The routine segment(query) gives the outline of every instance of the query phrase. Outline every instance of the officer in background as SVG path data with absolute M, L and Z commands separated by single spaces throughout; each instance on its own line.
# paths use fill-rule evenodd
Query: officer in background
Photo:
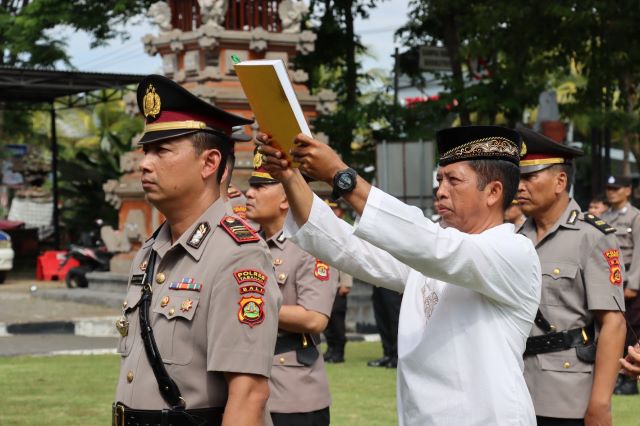
M 634 328 L 636 334 L 640 334 L 640 299 L 637 294 L 640 287 L 640 210 L 631 205 L 630 201 L 632 193 L 632 182 L 630 177 L 620 176 L 610 176 L 606 183 L 606 194 L 610 207 L 601 218 L 617 230 L 615 234 L 618 240 L 626 273 L 624 277 L 624 295 L 626 303 L 626 310 L 625 315 L 629 324 Z M 624 395 L 638 394 L 637 381 L 621 374 L 618 379 L 614 393 Z M 628 330 L 626 346 L 633 346 L 636 342 L 632 329 Z
M 267 246 L 256 233 L 236 217 L 228 216 L 224 201 L 220 196 L 220 183 L 231 146 L 231 128 L 249 121 L 209 105 L 169 79 L 151 74 L 138 85 L 137 99 L 140 110 L 146 119 L 145 130 L 140 142 L 144 153 L 140 166 L 142 184 L 147 200 L 166 217 L 166 222 L 145 242 L 133 261 L 122 317 L 115 324 L 121 336 L 118 344 L 121 366 L 113 409 L 113 425 L 218 425 L 223 424 L 260 425 L 269 420 L 265 408 L 269 392 L 268 384 L 277 332 L 277 313 L 281 302 Z
M 590 214 L 582 214 L 580 207 L 569 195 L 573 174 L 572 159 L 583 152 L 555 142 L 526 128 L 520 130 L 528 153 L 520 161 L 521 177 L 517 198 L 523 212 L 528 218 L 518 232 L 534 242 L 541 263 L 542 279 L 541 303 L 525 351 L 525 377 L 534 405 L 539 425 L 611 425 L 611 397 L 619 367 L 625 335 L 625 321 L 616 304 L 623 305 L 621 253 L 612 227 Z
M 262 154 L 256 153 L 254 160 L 254 169 L 249 181 L 250 187 L 247 193 L 247 216 L 259 225 L 271 252 L 277 281 L 283 296 L 283 303 L 279 316 L 279 332 L 276 347 L 271 378 L 269 382 L 271 393 L 267 406 L 275 426 L 318 426 L 329 425 L 331 399 L 323 359 L 319 352 L 320 334 L 326 327 L 330 315 L 337 286 L 337 272 L 322 261 L 313 257 L 285 238 L 282 231 L 289 207 L 283 186 L 263 168 Z
M 242 130 L 242 126 L 235 126 L 231 138 L 233 143 L 226 164 L 226 170 L 221 182 L 221 194 L 229 204 L 229 210 L 230 214 L 238 216 L 246 221 L 246 197 L 242 192 L 231 183 L 233 171 L 235 166 L 235 142 L 247 142 L 252 140 L 252 137 L 248 135 Z M 254 224 L 249 223 L 255 228 Z
M 371 367 L 378 367 L 397 368 L 398 358 L 398 354 L 397 350 L 398 344 L 398 335 L 399 317 L 402 300 L 402 294 L 386 288 L 374 286 L 372 290 L 372 301 L 375 321 L 381 339 L 383 350 L 383 358 L 368 361 L 367 365 Z

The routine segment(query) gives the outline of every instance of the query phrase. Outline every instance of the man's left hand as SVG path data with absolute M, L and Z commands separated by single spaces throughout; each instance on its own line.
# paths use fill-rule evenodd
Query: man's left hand
M 311 177 L 332 185 L 335 174 L 339 171 L 348 168 L 335 151 L 334 151 L 326 144 L 299 133 L 294 142 L 295 146 L 291 151 L 293 161 L 299 163 L 299 168 L 301 172 Z
M 341 296 L 345 296 L 349 294 L 350 293 L 350 289 L 349 287 L 345 287 L 341 286 L 338 290 L 338 294 Z

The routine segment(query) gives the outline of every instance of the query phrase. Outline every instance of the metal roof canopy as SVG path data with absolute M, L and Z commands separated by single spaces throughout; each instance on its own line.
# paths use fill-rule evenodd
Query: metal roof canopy
M 87 106 L 89 100 L 94 102 L 106 102 L 121 99 L 127 85 L 138 84 L 145 75 L 125 74 L 115 74 L 73 71 L 42 70 L 7 67 L 0 67 L 0 102 L 9 103 L 22 103 L 39 104 L 48 103 L 51 116 L 51 133 L 53 204 L 54 244 L 57 249 L 60 245 L 59 223 L 57 163 L 58 151 L 56 128 L 56 110 L 53 103 L 62 101 L 66 107 Z M 106 89 L 123 89 L 112 93 L 107 93 Z M 102 91 L 101 96 L 95 96 L 91 92 Z M 73 96 L 84 93 L 84 97 Z

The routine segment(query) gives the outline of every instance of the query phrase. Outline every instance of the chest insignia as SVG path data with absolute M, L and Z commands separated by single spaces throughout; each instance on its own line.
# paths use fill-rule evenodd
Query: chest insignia
M 146 271 L 147 265 L 147 261 L 143 261 L 139 266 L 139 269 L 144 272 Z
M 167 296 L 164 296 L 161 300 L 160 307 L 164 308 L 165 307 L 169 304 L 170 300 L 171 299 Z
M 187 244 L 192 247 L 198 249 L 204 240 L 204 239 L 211 229 L 211 226 L 206 222 L 201 222 L 196 228 L 190 237 Z
M 577 210 L 573 210 L 570 214 L 567 221 L 567 224 L 574 225 L 576 222 L 578 217 L 579 211 Z
M 620 286 L 623 282 L 621 269 L 620 264 L 620 255 L 619 250 L 615 249 L 609 249 L 603 252 L 605 258 L 609 266 L 610 277 L 609 277 L 611 284 L 616 286 Z
M 330 279 L 330 270 L 329 265 L 318 259 L 316 259 L 316 262 L 314 270 L 314 275 L 317 279 L 322 281 L 326 281 Z
M 185 277 L 179 282 L 171 282 L 169 286 L 169 290 L 182 290 L 201 291 L 202 288 L 202 284 L 194 282 L 194 278 L 189 278 Z
M 242 297 L 238 303 L 240 306 L 237 315 L 239 321 L 244 324 L 248 325 L 252 328 L 257 325 L 263 322 L 265 317 L 263 306 L 264 301 L 263 301 L 262 297 L 254 297 Z
M 273 265 L 275 266 L 279 266 L 283 264 L 283 260 L 281 258 L 277 258 L 273 260 Z
M 227 216 L 221 220 L 220 225 L 238 244 L 241 244 L 260 241 L 260 238 L 253 229 L 239 218 Z
M 181 303 L 180 310 L 183 312 L 187 312 L 191 309 L 193 305 L 193 301 L 190 299 L 186 299 Z
M 591 214 L 584 214 L 584 221 L 592 225 L 598 229 L 602 232 L 606 234 L 610 234 L 615 232 L 617 229 L 611 226 L 604 221 Z

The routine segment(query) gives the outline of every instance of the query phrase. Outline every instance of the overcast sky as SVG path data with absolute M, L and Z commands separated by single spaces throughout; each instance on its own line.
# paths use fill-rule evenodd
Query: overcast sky
M 157 34 L 157 30 L 146 17 L 140 17 L 127 25 L 126 31 L 132 36 L 127 41 L 113 40 L 106 47 L 91 49 L 89 45 L 89 37 L 84 33 L 75 33 L 71 30 L 62 28 L 58 30 L 67 38 L 68 48 L 72 64 L 80 70 L 84 71 L 145 74 L 161 72 L 161 64 L 160 55 L 150 56 L 144 52 L 141 38 L 147 34 Z M 372 58 L 364 58 L 362 64 L 365 70 L 376 68 L 391 71 L 393 62 L 391 56 L 396 45 L 393 38 L 395 30 L 406 23 L 407 17 L 408 0 L 386 0 L 371 12 L 369 19 L 356 21 L 355 30 L 362 38 L 363 43 L 369 48 L 369 52 Z

